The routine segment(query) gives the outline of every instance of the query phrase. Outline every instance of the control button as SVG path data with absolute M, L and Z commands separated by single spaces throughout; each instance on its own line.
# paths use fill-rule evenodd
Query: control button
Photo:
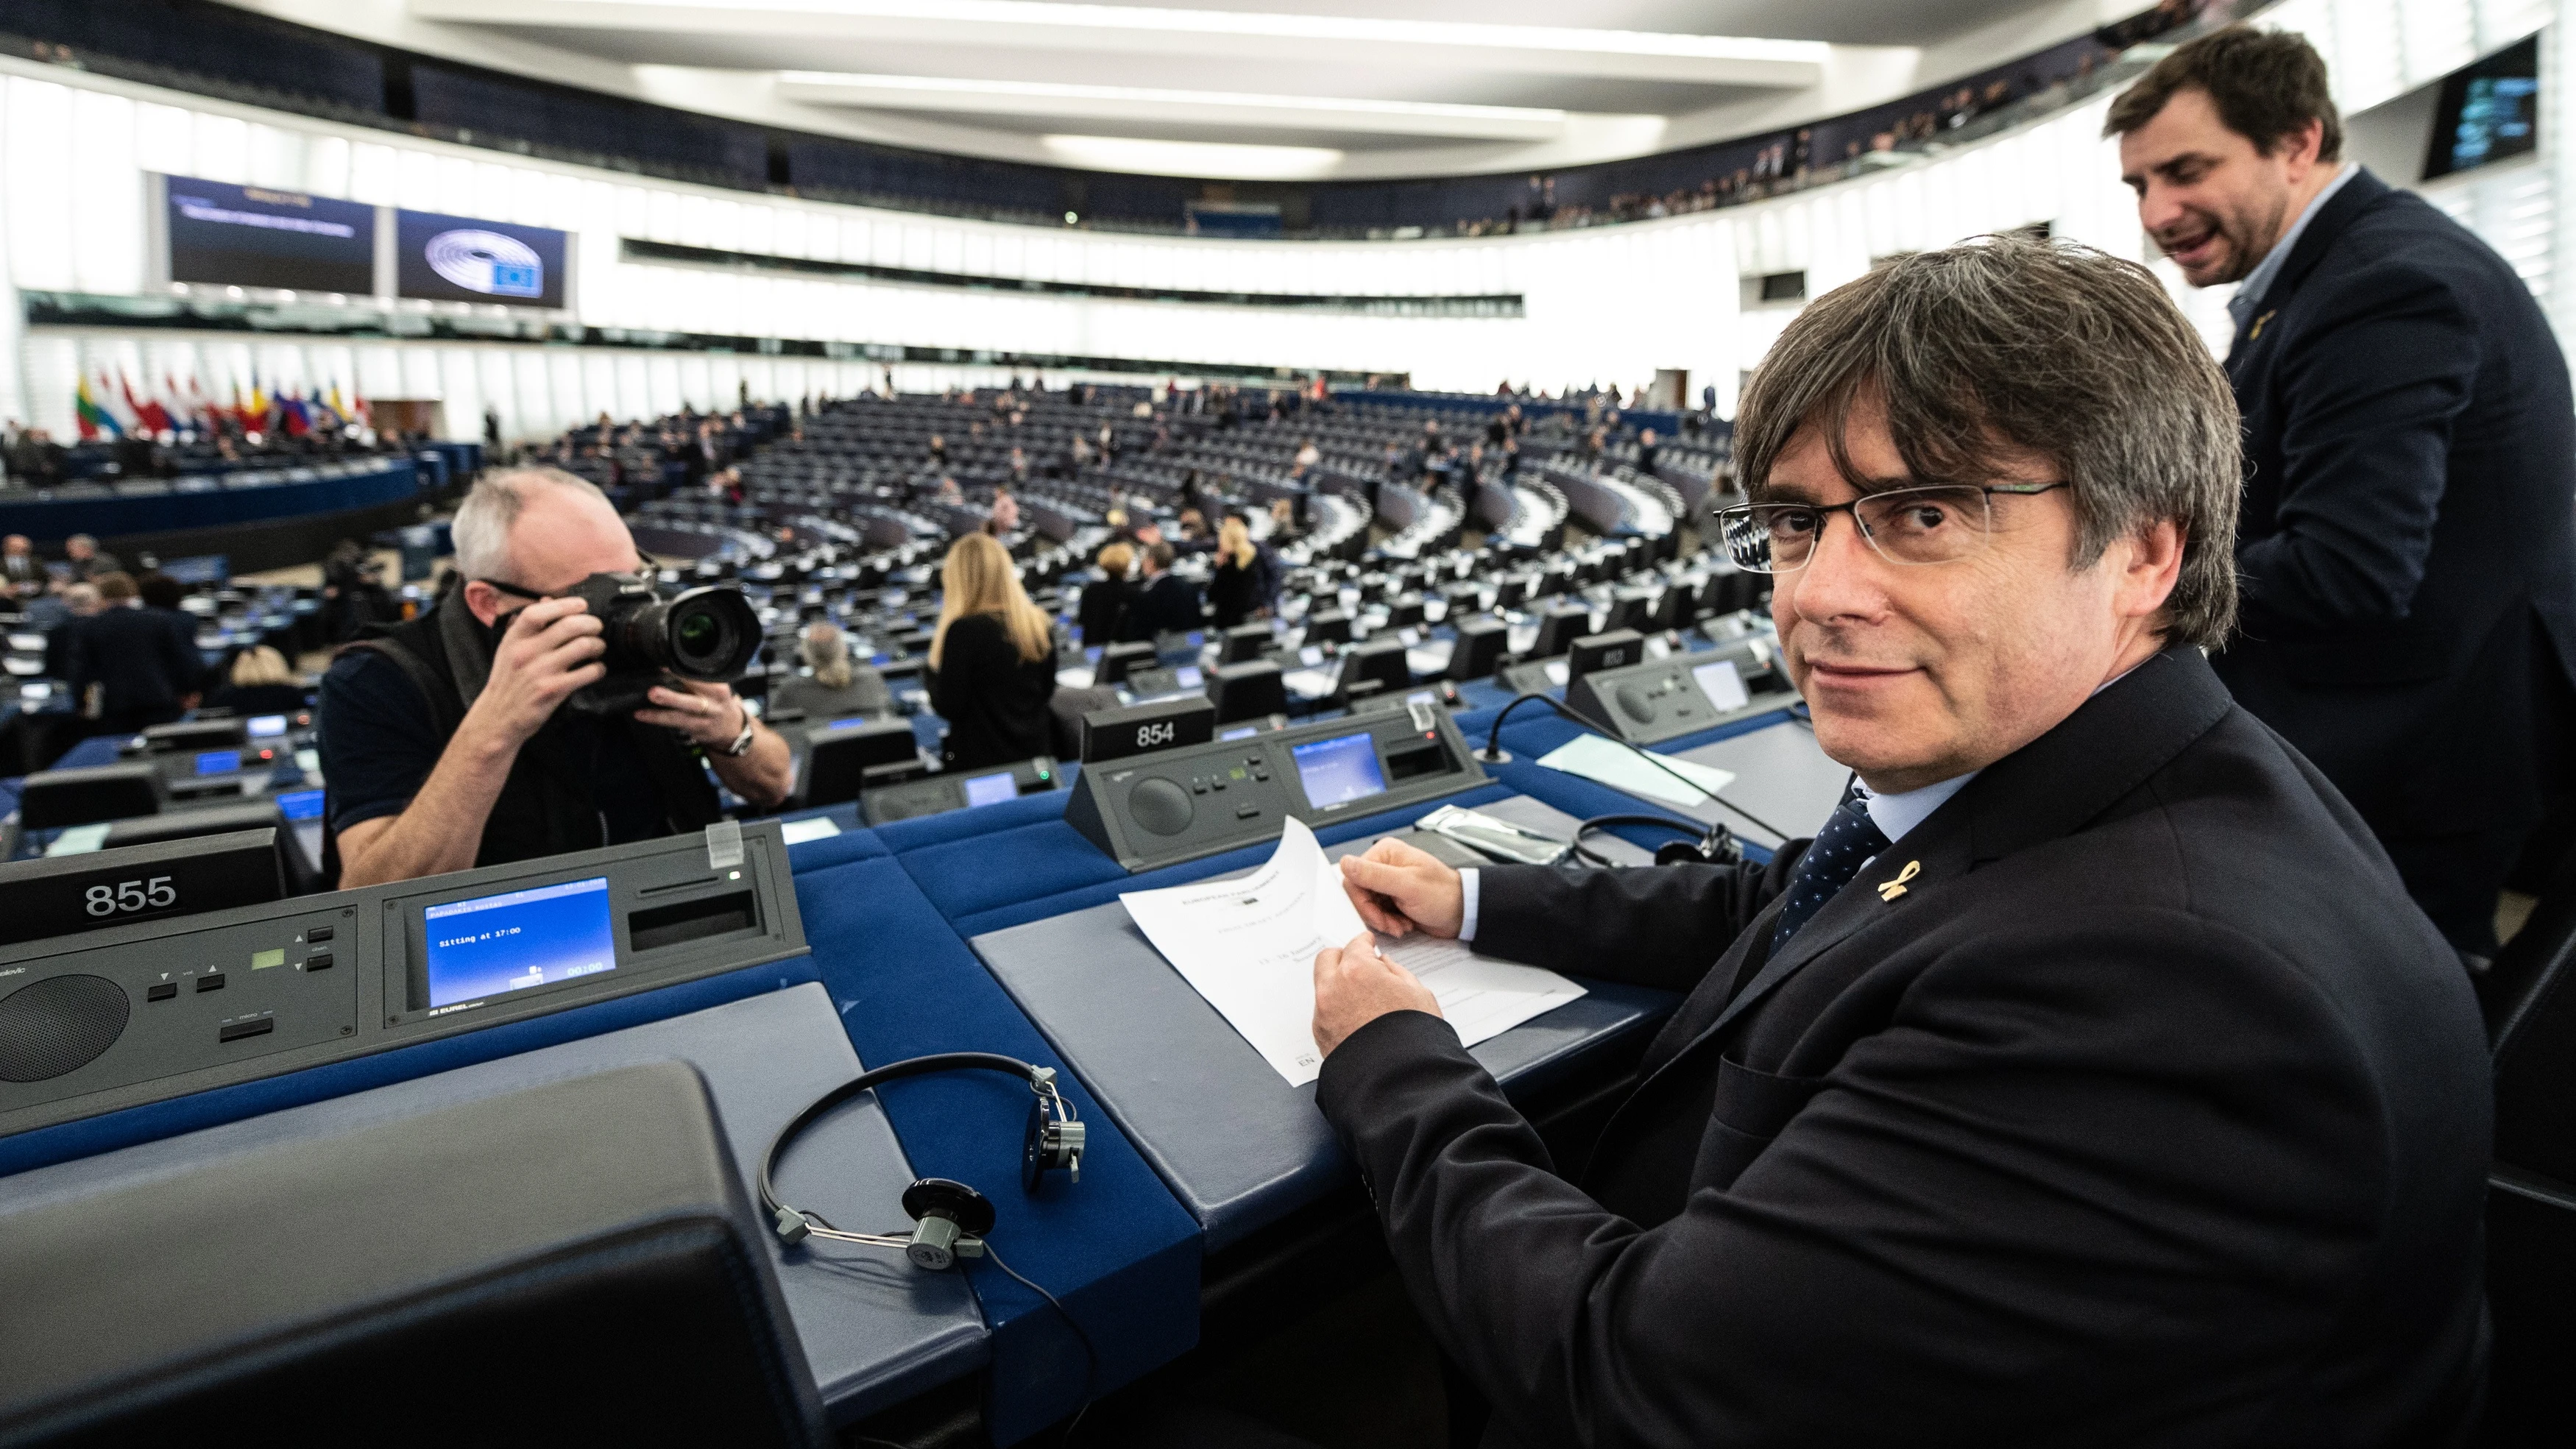
M 1193 794 L 1208 794 L 1208 784 L 1203 780 L 1193 780 L 1192 785 Z
M 308 944 L 319 944 L 331 941 L 334 937 L 335 927 L 328 925 L 318 925 L 308 928 L 306 935 Z
M 332 954 L 328 952 L 317 952 L 310 955 L 304 964 L 307 972 L 316 972 L 331 969 L 334 963 Z
M 178 993 L 177 983 L 165 983 L 151 984 L 147 989 L 147 1001 L 161 1001 L 173 999 Z
M 1254 780 L 1260 782 L 1266 782 L 1271 778 L 1270 774 L 1265 770 L 1255 769 L 1253 776 Z
M 225 1025 L 219 1028 L 219 1042 L 227 1043 L 274 1032 L 274 1017 L 263 1017 Z
M 1260 812 L 1260 807 L 1255 803 L 1237 808 L 1236 814 L 1238 819 L 1248 819 L 1256 817 Z
M 1215 791 L 1222 792 L 1227 788 L 1227 781 L 1222 778 L 1217 778 L 1212 783 L 1212 787 Z
M 197 978 L 195 988 L 196 992 L 203 993 L 223 989 L 226 983 L 226 975 L 221 972 L 211 972 Z

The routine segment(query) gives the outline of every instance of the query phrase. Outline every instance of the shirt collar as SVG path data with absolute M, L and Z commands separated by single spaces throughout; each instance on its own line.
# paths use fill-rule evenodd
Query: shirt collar
M 2226 306 L 2240 328 L 2265 295 L 2310 223 L 2330 200 L 2364 168 L 2358 163 L 2345 163 L 2335 177 L 2324 186 L 2287 230 L 2280 240 L 2246 277 Z
M 1891 843 L 1899 840 L 1945 803 L 1980 772 L 1971 772 L 1909 791 L 1882 794 L 1871 791 L 1856 780 L 1851 787 L 1878 829 Z

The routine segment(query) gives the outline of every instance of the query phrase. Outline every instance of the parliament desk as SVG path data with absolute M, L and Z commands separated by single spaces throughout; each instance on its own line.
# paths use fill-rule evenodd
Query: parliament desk
M 715 1091 L 740 1169 L 750 1172 L 776 1121 L 858 1067 L 949 1049 L 997 1052 L 1066 1069 L 1064 1088 L 1091 1132 L 1081 1183 L 1016 1186 L 1027 1089 L 997 1074 L 956 1073 L 903 1080 L 841 1110 L 784 1164 L 791 1197 L 854 1229 L 900 1227 L 891 1199 L 913 1175 L 951 1177 L 982 1188 L 999 1213 L 990 1241 L 1012 1267 L 1053 1292 L 1082 1325 L 1098 1361 L 1043 1298 L 982 1263 L 959 1276 L 924 1273 L 851 1247 L 797 1247 L 779 1260 L 797 1330 L 837 1423 L 849 1423 L 933 1387 L 976 1396 L 991 1440 L 1010 1445 L 1190 1349 L 1233 1286 L 1259 1279 L 1265 1292 L 1313 1295 L 1312 1265 L 1347 1259 L 1336 1245 L 1375 1240 L 1365 1205 L 1311 1094 L 1289 1086 L 1138 937 L 1115 898 L 1122 892 L 1210 878 L 1259 865 L 1269 843 L 1130 877 L 1072 829 L 1063 789 L 870 829 L 849 805 L 803 813 L 838 829 L 787 849 L 810 955 L 368 1057 L 0 1139 L 0 1224 L 10 1211 L 273 1141 L 628 1062 L 675 1057 L 695 1063 Z M 1674 999 L 1667 994 L 1588 981 L 1589 994 L 1475 1049 L 1544 1130 L 1605 1110 Z M 1577 729 L 1526 707 L 1500 733 L 1511 758 L 1451 802 L 1560 830 L 1587 816 L 1668 809 L 1534 763 Z M 1657 747 L 1666 753 L 1722 752 L 1747 809 L 1766 819 L 1841 782 L 1799 723 L 1771 714 Z M 1429 805 L 1332 823 L 1316 832 L 1337 853 L 1408 827 Z M 1469 743 L 1481 749 L 1493 710 L 1459 717 Z M 1650 849 L 1671 836 L 1622 830 L 1631 847 Z

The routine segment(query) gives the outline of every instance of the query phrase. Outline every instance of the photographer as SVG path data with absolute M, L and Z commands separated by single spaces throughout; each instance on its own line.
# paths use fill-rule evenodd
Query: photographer
M 607 675 L 602 621 L 573 590 L 595 575 L 637 570 L 641 559 L 626 526 L 596 487 L 555 469 L 517 469 L 477 482 L 453 522 L 460 585 L 423 617 L 346 649 L 322 681 L 318 722 L 342 887 L 362 886 L 696 830 L 721 817 L 716 793 L 699 764 L 701 755 L 733 792 L 765 809 L 786 797 L 791 758 L 783 739 L 753 720 L 727 684 L 663 677 L 644 694 L 643 707 L 604 714 L 562 706 Z

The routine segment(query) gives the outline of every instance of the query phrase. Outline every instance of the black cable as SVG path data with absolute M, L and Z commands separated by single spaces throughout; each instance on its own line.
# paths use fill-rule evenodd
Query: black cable
M 1711 863 L 1729 863 L 1724 855 L 1734 847 L 1731 834 L 1722 823 L 1711 823 L 1653 814 L 1620 813 L 1589 818 L 1579 823 L 1569 848 L 1570 853 L 1594 864 L 1606 867 L 1613 865 L 1607 858 L 1585 846 L 1582 842 L 1588 833 L 1614 827 L 1667 829 L 1676 833 L 1698 836 L 1697 850 Z
M 1793 838 L 1741 807 L 1723 800 L 1712 791 L 1674 769 L 1661 757 L 1620 737 L 1615 730 L 1545 693 L 1524 693 L 1506 704 L 1491 723 L 1485 749 L 1478 758 L 1487 764 L 1499 760 L 1498 738 L 1500 728 L 1509 715 L 1522 704 L 1534 701 L 1543 704 L 1561 716 L 1628 750 L 1673 778 L 1696 794 L 1716 801 L 1760 828 L 1783 840 Z
M 1039 1284 L 1016 1271 L 1003 1261 L 987 1239 L 983 1256 L 1003 1273 L 1041 1296 L 1074 1332 L 1085 1354 L 1086 1368 L 1082 1398 L 1064 1434 L 1064 1441 L 1069 1443 L 1092 1402 L 1096 1389 L 1100 1361 L 1096 1346 L 1088 1333 L 1056 1296 Z
M 858 1094 L 890 1081 L 933 1072 L 981 1068 L 1010 1075 L 1030 1084 L 1035 1079 L 1031 1064 L 1006 1056 L 981 1052 L 950 1052 L 908 1059 L 864 1072 L 812 1102 L 774 1136 L 760 1164 L 756 1184 L 763 1209 L 773 1223 L 785 1209 L 777 1197 L 772 1184 L 773 1167 L 787 1145 L 823 1115 Z M 803 1215 L 829 1229 L 830 1223 L 812 1214 Z

